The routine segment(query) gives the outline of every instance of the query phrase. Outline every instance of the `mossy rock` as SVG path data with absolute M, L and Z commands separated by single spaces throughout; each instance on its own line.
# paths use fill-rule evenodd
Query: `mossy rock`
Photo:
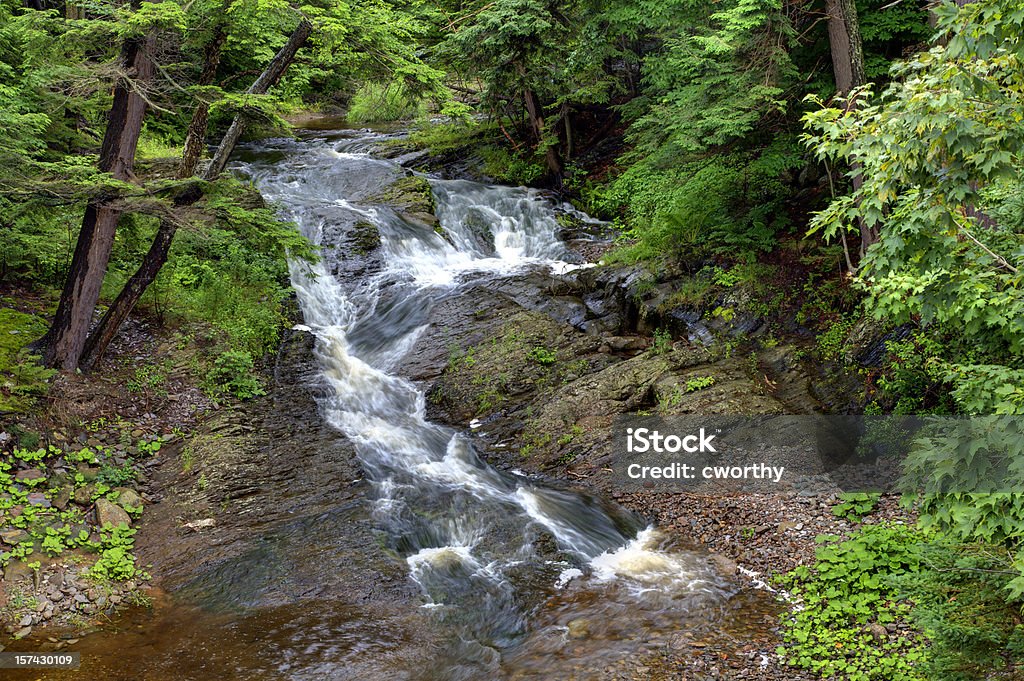
M 408 175 L 404 177 L 400 177 L 380 191 L 377 195 L 373 196 L 370 200 L 377 203 L 386 204 L 404 213 L 421 214 L 433 216 L 434 212 L 434 194 L 427 179 L 419 175 Z
M 354 253 L 360 255 L 364 255 L 369 253 L 381 245 L 381 238 L 379 230 L 376 225 L 368 221 L 359 220 L 355 223 L 349 237 L 350 250 Z

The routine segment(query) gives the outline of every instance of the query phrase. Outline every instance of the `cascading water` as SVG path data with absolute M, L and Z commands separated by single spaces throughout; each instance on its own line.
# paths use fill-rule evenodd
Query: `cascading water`
M 367 155 L 374 136 L 363 133 L 266 142 L 238 166 L 325 254 L 320 263 L 292 263 L 292 279 L 306 323 L 317 337 L 316 352 L 328 387 L 320 407 L 326 419 L 352 441 L 374 491 L 374 515 L 390 548 L 405 557 L 411 577 L 423 591 L 426 603 L 456 628 L 461 644 L 438 663 L 437 678 L 486 678 L 498 668 L 501 653 L 532 639 L 532 617 L 543 600 L 574 577 L 621 599 L 631 609 L 641 599 L 675 602 L 718 591 L 712 575 L 692 554 L 657 551 L 658 536 L 630 514 L 589 496 L 544 486 L 491 468 L 477 456 L 471 436 L 426 420 L 424 393 L 415 385 L 391 372 L 428 324 L 431 306 L 443 296 L 458 295 L 460 286 L 532 268 L 569 269 L 551 204 L 535 191 L 458 181 L 431 180 L 441 231 L 408 219 L 368 198 L 405 172 L 398 165 Z M 379 262 L 353 276 L 336 248 L 357 225 L 370 223 L 380 236 Z

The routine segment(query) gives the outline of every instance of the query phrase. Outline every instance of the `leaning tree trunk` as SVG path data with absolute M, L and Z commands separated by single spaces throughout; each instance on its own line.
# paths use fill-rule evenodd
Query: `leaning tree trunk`
M 863 48 L 855 2 L 854 0 L 826 0 L 827 25 L 836 86 L 838 93 L 842 96 L 848 96 L 853 89 L 863 85 L 866 81 L 864 65 Z M 870 246 L 878 241 L 879 235 L 877 227 L 870 227 L 861 219 L 857 219 L 861 237 L 860 254 L 862 258 Z M 851 165 L 853 190 L 859 189 L 863 183 L 861 164 L 855 162 Z M 847 108 L 854 108 L 858 104 L 852 99 L 847 99 Z
M 275 56 L 246 93 L 253 94 L 264 94 L 280 79 L 291 62 L 299 48 L 306 42 L 312 31 L 312 24 L 307 20 L 303 19 L 288 41 Z M 213 179 L 225 169 L 229 156 L 247 127 L 247 118 L 239 113 L 233 120 L 216 151 L 205 175 L 205 179 Z
M 122 212 L 108 200 L 98 199 L 90 202 L 86 209 L 71 265 L 53 322 L 45 335 L 33 345 L 41 350 L 46 364 L 68 370 L 77 368 L 87 336 L 112 248 L 117 224 Z M 125 40 L 120 59 L 124 73 L 117 81 L 99 159 L 99 170 L 110 174 L 118 180 L 127 181 L 133 178 L 133 164 L 146 106 L 145 101 L 139 92 L 152 78 L 154 70 L 150 55 L 155 43 L 155 34 L 144 37 Z
M 547 144 L 544 138 L 545 134 L 545 124 L 541 106 L 537 99 L 536 94 L 527 86 L 523 91 L 524 102 L 529 116 L 532 129 L 538 143 L 545 146 L 545 159 L 548 171 L 556 178 L 561 177 L 563 170 L 562 163 L 556 145 Z
M 177 178 L 184 179 L 193 176 L 201 156 L 208 128 L 209 110 L 209 102 L 199 99 L 190 122 L 183 147 L 182 157 L 177 172 Z M 222 19 L 216 27 L 213 37 L 205 48 L 204 66 L 197 85 L 208 86 L 214 82 L 221 58 L 222 50 L 227 38 L 227 30 L 226 19 Z M 221 9 L 225 15 L 230 6 L 230 0 L 228 0 Z
M 91 368 L 99 361 L 124 321 L 153 281 L 166 261 L 177 229 L 177 222 L 164 218 L 161 222 L 153 242 L 136 273 L 130 278 L 87 341 L 82 362 L 84 368 Z M 279 80 L 311 33 L 312 25 L 303 19 L 287 43 L 275 56 L 261 75 L 246 92 L 249 94 L 264 94 Z M 199 160 L 199 153 L 189 153 L 191 141 L 195 150 L 200 150 L 207 131 L 208 110 L 202 102 L 193 114 L 178 174 L 182 180 L 193 175 Z M 203 176 L 204 181 L 212 181 L 221 173 L 245 126 L 243 116 L 238 114 L 218 146 L 213 160 Z M 174 201 L 174 207 L 183 207 L 194 204 L 202 197 L 202 191 L 186 191 Z M 214 58 L 219 60 L 219 45 Z

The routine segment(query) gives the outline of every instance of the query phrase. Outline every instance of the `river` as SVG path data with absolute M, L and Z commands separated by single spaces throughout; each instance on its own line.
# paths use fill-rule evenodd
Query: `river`
M 80 644 L 86 661 L 78 678 L 415 679 L 588 678 L 665 644 L 665 637 L 686 628 L 716 626 L 736 589 L 713 570 L 705 555 L 667 548 L 657 529 L 611 501 L 491 467 L 474 433 L 435 423 L 426 418 L 424 387 L 398 375 L 404 356 L 430 324 L 433 306 L 469 286 L 487 285 L 530 270 L 572 271 L 576 267 L 560 239 L 554 203 L 535 190 L 429 178 L 440 228 L 410 218 L 373 198 L 409 171 L 370 153 L 382 135 L 363 131 L 306 131 L 296 139 L 268 140 L 248 147 L 233 166 L 322 250 L 319 263 L 292 262 L 291 276 L 305 322 L 297 331 L 315 336 L 317 416 L 353 448 L 363 474 L 363 499 L 331 502 L 332 488 L 316 489 L 317 513 L 292 512 L 285 520 L 267 522 L 214 570 L 204 572 L 157 606 L 157 614 L 130 613 L 115 631 L 90 636 Z M 402 565 L 411 596 L 384 615 L 351 599 L 339 578 L 353 558 L 356 539 Z M 315 481 L 332 463 L 317 452 L 324 440 L 308 437 L 308 455 L 265 465 L 305 467 L 302 478 Z M 371 226 L 380 236 L 372 258 L 345 252 L 351 233 Z M 273 480 L 254 480 L 268 498 L 287 493 Z M 301 568 L 306 581 L 321 579 L 315 587 L 288 588 Z

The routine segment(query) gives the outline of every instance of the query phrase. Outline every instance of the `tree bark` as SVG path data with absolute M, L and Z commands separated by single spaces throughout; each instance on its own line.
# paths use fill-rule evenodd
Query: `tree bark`
M 121 326 L 166 262 L 177 230 L 177 222 L 167 219 L 162 219 L 152 244 L 138 269 L 129 280 L 87 340 L 82 359 L 82 366 L 87 369 L 92 368 L 102 357 Z M 311 33 L 312 25 L 303 19 L 288 42 L 275 56 L 261 75 L 246 92 L 250 94 L 265 94 L 281 77 Z M 179 179 L 185 179 L 194 175 L 207 129 L 208 108 L 201 102 L 193 115 L 178 171 Z M 231 134 L 242 117 L 238 114 L 218 147 L 215 157 L 224 159 L 219 166 L 212 162 L 202 178 L 211 182 L 221 173 L 241 134 Z M 216 70 L 220 55 L 224 37 L 207 54 L 203 77 L 209 74 L 211 81 Z M 197 189 L 185 193 L 174 201 L 175 208 L 195 204 L 202 196 L 202 191 Z M 190 141 L 194 150 L 190 153 Z
M 866 81 L 863 53 L 863 46 L 859 28 L 859 23 L 854 0 L 826 0 L 827 25 L 836 86 L 839 95 L 847 97 L 853 89 L 863 85 Z M 858 219 L 861 242 L 859 251 L 862 258 L 870 246 L 878 241 L 879 233 L 876 227 L 869 227 L 862 219 Z M 852 184 L 855 191 L 863 185 L 860 163 L 855 163 L 851 165 L 852 175 Z M 853 99 L 847 99 L 846 105 L 848 109 L 856 108 L 857 104 Z
M 535 93 L 528 87 L 524 87 L 523 94 L 524 101 L 529 116 L 532 129 L 538 143 L 545 146 L 545 159 L 548 170 L 556 178 L 561 177 L 563 171 L 562 163 L 555 145 L 546 144 L 544 139 L 545 125 L 541 106 L 538 101 Z
M 74 370 L 78 365 L 95 308 L 113 244 L 116 228 L 121 212 L 100 198 L 90 202 L 86 209 L 71 265 L 53 322 L 45 335 L 33 345 L 41 350 L 45 364 L 67 370 Z M 99 170 L 124 181 L 134 179 L 133 163 L 147 103 L 135 88 L 142 88 L 152 79 L 154 68 L 150 55 L 155 43 L 155 33 L 143 38 L 127 39 L 122 47 L 120 62 L 125 73 L 117 82 L 99 157 Z
M 208 128 L 209 104 L 200 98 L 197 103 L 187 131 L 180 163 L 177 172 L 177 178 L 184 179 L 193 176 L 201 156 Z M 227 21 L 222 19 L 217 25 L 213 36 L 205 50 L 203 70 L 197 84 L 206 87 L 214 82 L 221 58 L 222 50 L 227 38 Z M 230 5 L 230 0 L 222 8 L 225 14 Z
M 262 94 L 267 92 L 271 86 L 279 80 L 293 59 L 296 53 L 308 39 L 312 31 L 312 24 L 304 18 L 292 34 L 289 40 L 274 57 L 263 72 L 246 92 L 250 94 Z M 235 116 L 228 130 L 220 142 L 205 176 L 208 180 L 220 174 L 226 166 L 230 155 L 247 126 L 247 119 L 240 114 Z
M 854 88 L 864 84 L 866 80 L 864 68 L 863 51 L 858 19 L 854 0 L 826 0 L 827 24 L 836 85 L 840 94 L 845 96 Z

